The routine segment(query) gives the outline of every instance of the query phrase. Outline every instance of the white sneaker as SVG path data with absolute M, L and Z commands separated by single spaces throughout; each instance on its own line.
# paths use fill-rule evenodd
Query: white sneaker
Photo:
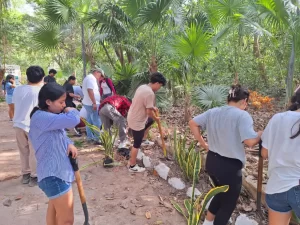
M 152 142 L 148 140 L 143 140 L 142 144 L 141 145 L 141 146 L 154 145 L 154 142 Z
M 129 172 L 137 173 L 142 172 L 146 171 L 145 170 L 145 168 L 141 167 L 140 166 L 136 164 L 132 169 L 129 165 Z
M 120 143 L 118 147 L 120 149 L 121 148 L 125 148 L 131 145 L 130 144 L 126 139 L 125 141 L 121 142 Z

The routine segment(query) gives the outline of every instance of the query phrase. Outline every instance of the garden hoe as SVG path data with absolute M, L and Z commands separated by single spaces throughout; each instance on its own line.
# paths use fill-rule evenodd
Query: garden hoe
M 163 134 L 160 120 L 157 121 L 157 122 L 159 130 L 162 143 L 162 147 L 164 155 L 164 159 L 171 161 L 171 160 L 172 159 L 168 158 L 167 153 L 165 142 Z M 158 117 L 159 117 L 159 112 L 157 111 L 155 111 L 155 116 Z
M 261 154 L 262 148 L 262 141 L 260 141 L 259 144 L 259 154 L 258 171 L 257 189 L 257 208 L 259 216 L 261 219 L 262 221 L 263 217 L 261 205 L 262 189 L 263 171 L 263 159 Z
M 82 205 L 83 210 L 85 218 L 85 221 L 83 225 L 90 225 L 89 223 L 88 208 L 87 210 L 86 198 L 84 192 L 82 183 L 81 179 L 78 165 L 77 158 L 72 158 L 72 152 L 69 156 L 70 161 L 74 171 L 77 185 L 80 198 Z

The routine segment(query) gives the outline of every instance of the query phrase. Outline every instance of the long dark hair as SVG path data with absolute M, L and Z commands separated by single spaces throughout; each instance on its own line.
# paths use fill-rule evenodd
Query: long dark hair
M 30 115 L 30 119 L 36 111 L 41 110 L 47 110 L 48 108 L 48 106 L 46 102 L 48 100 L 55 101 L 60 98 L 60 97 L 66 93 L 65 89 L 60 85 L 54 82 L 50 82 L 50 83 L 45 84 L 41 89 L 38 96 L 38 107 L 34 107 Z
M 289 107 L 288 108 L 289 111 L 295 111 L 299 109 L 300 109 L 300 90 L 296 90 L 298 91 L 291 97 L 291 103 Z M 289 138 L 293 139 L 300 135 L 300 125 L 299 123 L 299 128 L 295 135 L 292 134 L 292 136 Z M 300 120 L 300 119 L 292 126 L 291 130 L 291 134 L 293 132 L 292 131 L 294 127 Z
M 247 101 L 249 100 L 249 96 L 250 96 L 249 92 L 245 87 L 244 89 L 241 85 L 237 84 L 238 85 L 232 85 L 229 91 L 229 93 L 227 99 L 228 102 L 237 102 L 241 100 L 247 99 Z

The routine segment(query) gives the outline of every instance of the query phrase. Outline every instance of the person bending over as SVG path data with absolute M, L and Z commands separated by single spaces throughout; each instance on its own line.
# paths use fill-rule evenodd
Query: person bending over
M 99 115 L 104 126 L 104 129 L 110 131 L 110 129 L 113 123 L 117 125 L 119 133 L 120 142 L 119 149 L 121 148 L 125 148 L 128 144 L 126 138 L 126 117 L 131 104 L 131 102 L 125 97 L 117 95 L 113 95 L 113 96 L 108 97 L 101 102 L 99 109 Z
M 256 133 L 253 128 L 253 119 L 245 110 L 247 106 L 250 92 L 239 85 L 233 85 L 230 90 L 228 96 L 228 105 L 211 109 L 193 118 L 189 123 L 190 129 L 202 147 L 208 151 L 206 163 L 206 170 L 215 186 L 229 185 L 229 190 L 225 193 L 221 193 L 216 195 L 211 202 L 208 211 L 205 221 L 202 225 L 227 225 L 231 215 L 235 208 L 241 190 L 242 182 L 242 169 L 245 163 L 245 155 L 244 144 L 251 147 L 257 144 L 260 140 L 261 132 Z M 208 145 L 204 140 L 201 134 L 201 130 L 207 130 Z

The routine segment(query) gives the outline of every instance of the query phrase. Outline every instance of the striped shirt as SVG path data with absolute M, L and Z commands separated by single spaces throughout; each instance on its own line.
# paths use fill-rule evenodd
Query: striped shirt
M 74 128 L 80 121 L 79 112 L 75 109 L 65 113 L 56 114 L 40 110 L 36 111 L 33 115 L 31 119 L 29 135 L 32 144 L 34 149 L 37 162 L 37 172 L 38 182 L 45 178 L 50 176 L 54 176 L 59 178 L 67 182 L 74 182 L 74 173 L 67 154 L 68 145 L 73 143 L 67 136 L 64 129 L 69 128 Z

